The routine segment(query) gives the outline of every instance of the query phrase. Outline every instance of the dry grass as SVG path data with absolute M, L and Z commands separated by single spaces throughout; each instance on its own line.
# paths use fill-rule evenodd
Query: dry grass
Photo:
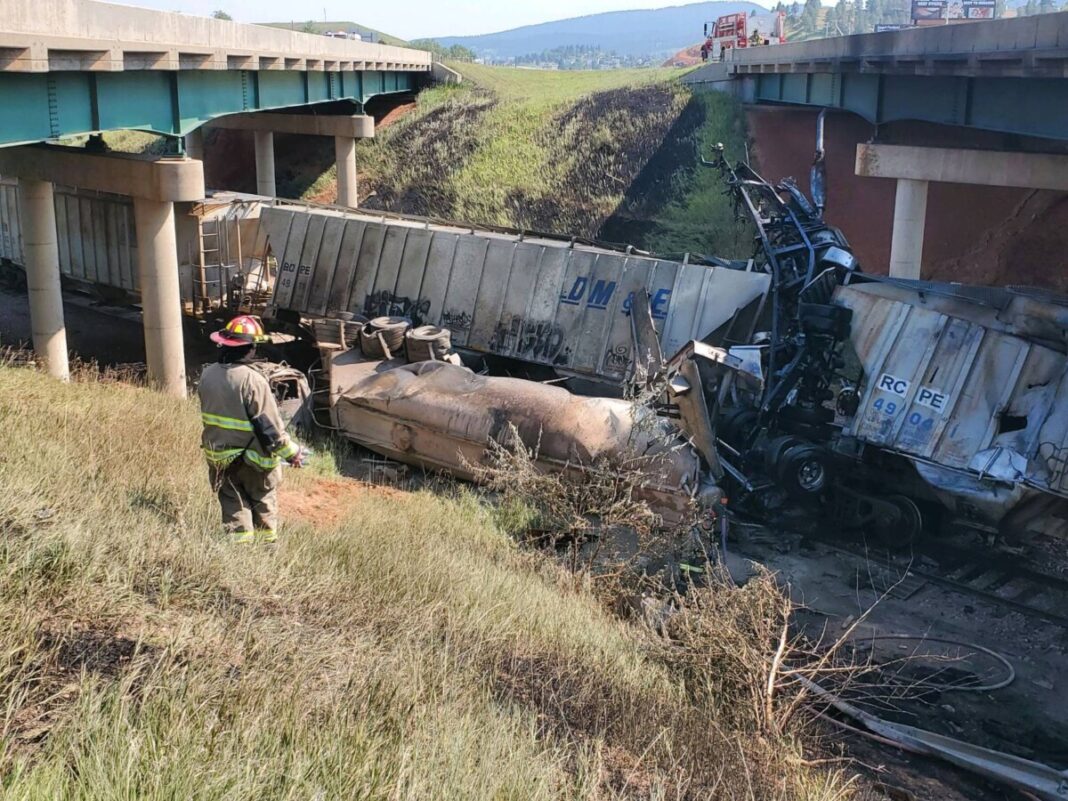
M 236 549 L 221 541 L 198 447 L 199 424 L 195 406 L 120 384 L 58 384 L 28 369 L 0 366 L 0 769 L 4 799 L 614 799 L 618 798 L 833 799 L 849 795 L 841 774 L 802 764 L 797 729 L 770 733 L 739 708 L 745 694 L 715 676 L 734 662 L 679 660 L 674 651 L 697 652 L 711 643 L 701 638 L 667 644 L 647 630 L 615 618 L 549 561 L 521 550 L 495 526 L 493 512 L 470 496 L 367 494 L 337 527 L 321 529 L 290 519 L 277 550 Z M 292 475 L 290 486 L 320 482 L 314 475 Z

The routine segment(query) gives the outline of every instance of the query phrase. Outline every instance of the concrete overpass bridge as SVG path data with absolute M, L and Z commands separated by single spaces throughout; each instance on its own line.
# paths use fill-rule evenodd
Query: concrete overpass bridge
M 35 349 L 52 374 L 64 379 L 68 373 L 55 213 L 54 184 L 132 197 L 149 380 L 171 394 L 185 395 L 185 383 L 174 204 L 204 199 L 203 128 L 206 124 L 254 131 L 258 192 L 275 196 L 274 132 L 333 136 L 337 160 L 339 205 L 356 206 L 355 141 L 374 134 L 373 119 L 363 114 L 363 104 L 375 96 L 416 91 L 435 69 L 428 52 L 84 0 L 4 0 L 0 9 L 0 175 L 18 178 L 18 207 Z M 54 144 L 67 136 L 133 129 L 177 138 L 176 157 L 139 157 Z
M 929 182 L 941 182 L 1068 191 L 1068 42 L 1068 12 L 1009 19 L 952 24 L 727 51 L 729 60 L 700 67 L 683 79 L 694 87 L 724 90 L 751 104 L 849 111 L 875 126 L 873 141 L 857 145 L 855 172 L 861 177 L 891 178 L 897 181 L 890 259 L 891 275 L 919 279 L 920 274 Z M 884 127 L 905 121 L 936 124 L 957 132 L 956 140 L 966 143 L 985 131 L 1003 133 L 1001 149 L 931 146 L 920 137 L 883 137 Z

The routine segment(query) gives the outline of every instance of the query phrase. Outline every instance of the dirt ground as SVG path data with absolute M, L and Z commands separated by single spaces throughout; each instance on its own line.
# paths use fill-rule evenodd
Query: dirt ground
M 743 581 L 755 561 L 775 571 L 801 608 L 797 619 L 808 636 L 828 643 L 840 637 L 861 616 L 868 614 L 849 640 L 863 645 L 856 651 L 859 663 L 871 657 L 887 669 L 855 689 L 869 711 L 885 718 L 1064 769 L 1068 767 L 1068 682 L 1065 677 L 1068 631 L 926 581 L 899 583 L 901 574 L 874 555 L 860 558 L 795 534 L 739 525 L 732 531 L 728 565 L 736 578 Z M 886 785 L 906 790 L 912 797 L 967 801 L 1023 797 L 940 763 L 847 735 L 847 750 L 878 777 L 883 766 Z M 987 692 L 966 690 L 961 687 L 997 684 L 1008 675 L 1004 665 L 974 647 L 987 647 L 1005 658 L 1016 672 L 1015 680 L 1005 688 Z M 935 638 L 964 644 L 949 646 L 932 642 Z
M 354 505 L 378 497 L 396 497 L 402 494 L 400 490 L 385 486 L 372 484 L 353 478 L 319 479 L 312 482 L 284 483 L 279 492 L 280 505 L 284 519 L 305 521 L 319 528 L 329 528 L 343 522 Z
M 64 299 L 64 315 L 69 350 L 84 360 L 92 360 L 104 365 L 143 364 L 145 360 L 144 337 L 139 311 L 130 307 L 110 307 L 67 293 Z M 0 346 L 16 347 L 29 343 L 31 338 L 28 297 L 24 291 L 0 286 Z M 187 376 L 198 375 L 203 364 L 215 360 L 215 346 L 205 337 L 198 339 L 198 333 L 189 329 L 186 333 L 186 356 Z

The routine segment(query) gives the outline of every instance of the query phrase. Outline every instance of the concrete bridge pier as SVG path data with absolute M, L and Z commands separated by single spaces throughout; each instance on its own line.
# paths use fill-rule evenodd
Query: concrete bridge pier
M 186 393 L 184 349 L 175 224 L 174 203 L 204 199 L 203 162 L 187 158 L 162 158 L 110 153 L 97 155 L 80 148 L 38 145 L 0 148 L 0 174 L 19 178 L 35 349 L 44 357 L 52 375 L 66 376 L 66 350 L 59 285 L 60 273 L 52 182 L 57 181 L 85 189 L 132 196 L 138 245 L 138 283 L 144 320 L 146 356 L 149 382 L 168 394 L 183 398 Z
M 1068 191 L 1068 156 L 1059 154 L 877 144 L 859 144 L 857 148 L 855 170 L 857 176 L 897 179 L 890 262 L 890 277 L 922 279 L 922 257 L 929 182 Z
M 204 137 L 203 128 L 196 128 L 184 137 L 184 147 L 186 156 L 189 158 L 203 161 L 204 157 Z
M 335 136 L 335 152 L 337 176 L 337 205 L 354 208 L 358 206 L 358 198 L 357 175 L 355 153 L 356 140 L 351 137 Z
M 275 160 L 273 132 L 268 130 L 255 130 L 254 135 L 254 143 L 256 172 L 257 194 L 272 197 L 277 197 L 275 170 Z
M 20 179 L 17 193 L 19 206 L 29 299 L 33 346 L 38 359 L 42 361 L 48 374 L 63 381 L 69 380 L 69 366 L 61 288 L 61 281 L 53 186 L 52 182 L 30 179 Z
M 889 268 L 889 275 L 893 277 L 918 280 L 921 276 L 922 256 L 926 217 L 928 186 L 928 181 L 901 178 L 897 180 Z
M 138 243 L 138 271 L 149 382 L 172 396 L 184 397 L 186 393 L 184 342 L 174 207 L 174 202 L 134 196 L 134 214 Z
M 357 175 L 355 157 L 356 139 L 374 137 L 374 119 L 366 115 L 313 115 L 260 112 L 236 114 L 218 118 L 211 123 L 215 127 L 236 130 L 251 130 L 255 135 L 257 178 L 258 193 L 273 197 L 277 194 L 274 178 L 273 135 L 277 133 L 328 136 L 334 137 L 338 188 L 337 205 L 352 207 L 358 206 Z

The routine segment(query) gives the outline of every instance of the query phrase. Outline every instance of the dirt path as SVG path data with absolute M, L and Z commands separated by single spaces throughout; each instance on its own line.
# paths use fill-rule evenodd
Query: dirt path
M 341 524 L 356 505 L 377 499 L 402 497 L 404 493 L 394 488 L 375 485 L 348 478 L 325 478 L 285 483 L 280 490 L 280 501 L 283 517 L 289 520 L 307 522 L 318 528 L 328 528 Z

